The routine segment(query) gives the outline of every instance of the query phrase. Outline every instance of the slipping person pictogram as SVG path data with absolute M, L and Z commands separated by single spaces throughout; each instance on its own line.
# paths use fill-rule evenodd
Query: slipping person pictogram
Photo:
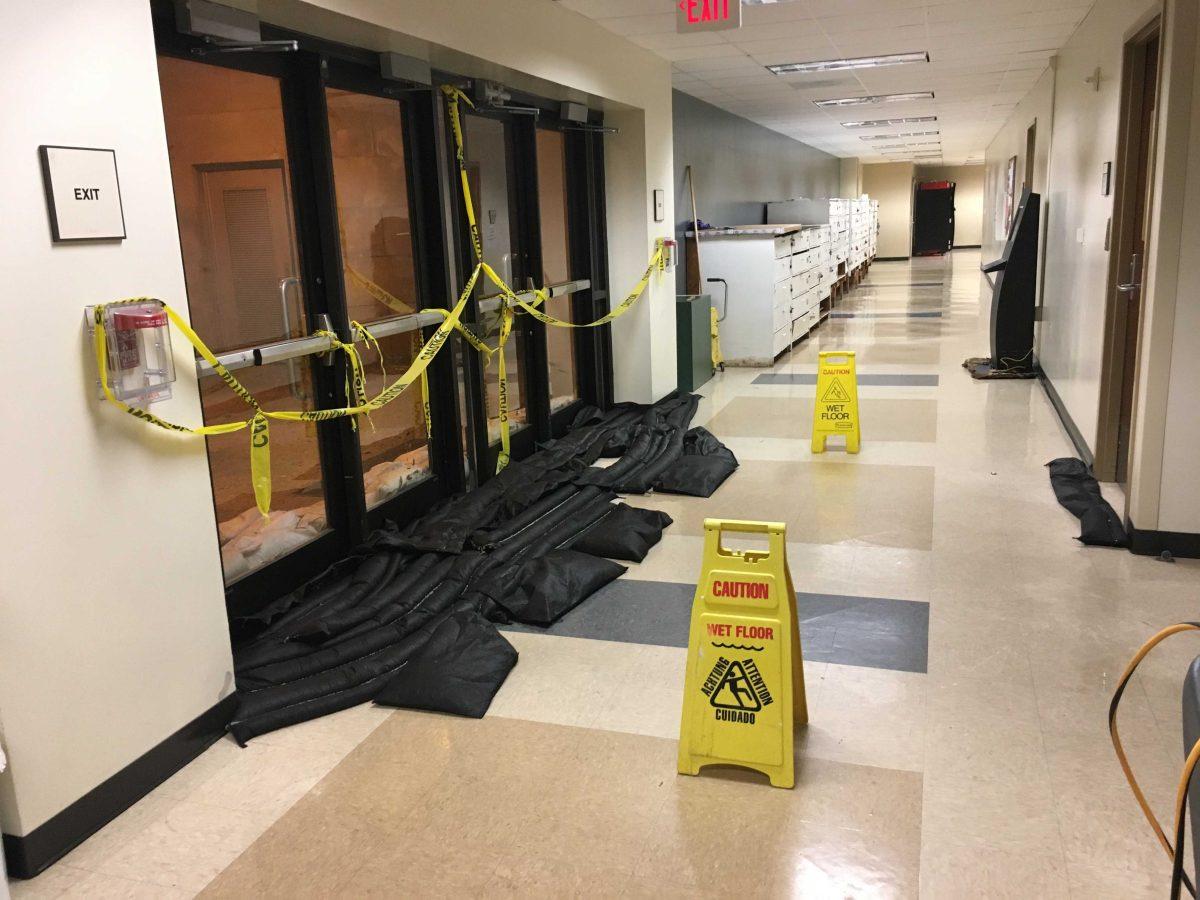
M 737 661 L 732 661 L 709 699 L 713 707 L 757 712 L 762 709 L 762 704 L 752 688 L 749 676 L 743 664 Z

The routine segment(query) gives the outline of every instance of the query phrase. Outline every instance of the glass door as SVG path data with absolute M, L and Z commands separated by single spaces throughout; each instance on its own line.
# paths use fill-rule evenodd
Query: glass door
M 527 276 L 520 218 L 523 211 L 515 187 L 513 133 L 518 124 L 500 119 L 465 113 L 462 124 L 466 168 L 483 250 L 483 258 L 514 291 L 526 287 Z M 531 334 L 525 317 L 518 317 L 505 346 L 508 410 L 510 434 L 515 435 L 529 424 L 528 391 L 529 384 L 528 345 Z M 496 286 L 482 277 L 476 286 L 473 325 L 490 346 L 497 346 L 502 323 L 501 305 Z M 498 360 L 494 360 L 482 370 L 487 442 L 490 455 L 498 447 L 500 439 L 500 393 Z
M 359 348 L 365 365 L 367 396 L 374 396 L 411 365 L 424 337 L 419 329 L 376 336 L 383 322 L 420 311 L 412 219 L 410 212 L 403 103 L 395 99 L 326 86 L 325 93 L 348 322 L 362 324 L 371 338 Z M 357 431 L 366 506 L 370 511 L 431 476 L 430 443 L 422 391 L 415 387 L 359 423 Z
M 599 125 L 586 128 L 558 119 L 559 105 L 523 94 L 509 106 L 460 108 L 466 172 L 485 260 L 518 292 L 540 287 L 550 291 L 545 310 L 564 322 L 590 322 L 606 313 L 602 164 Z M 536 443 L 565 432 L 582 402 L 604 404 L 608 398 L 605 387 L 612 380 L 602 363 L 610 351 L 607 328 L 577 329 L 548 325 L 518 311 L 506 350 L 513 458 L 530 453 Z M 484 368 L 476 355 L 466 359 L 460 373 L 465 407 L 473 417 L 464 434 L 476 434 L 472 459 L 481 481 L 494 471 L 500 434 L 498 368 L 495 361 Z M 476 288 L 471 324 L 494 347 L 501 322 L 495 287 L 485 282 Z M 451 189 L 456 209 L 459 273 L 464 280 L 475 263 L 460 189 Z M 454 177 L 452 130 L 447 126 L 446 151 Z
M 293 191 L 295 172 L 285 123 L 283 77 L 160 55 L 159 74 L 190 315 L 193 326 L 217 355 L 310 334 L 321 311 L 305 289 Z M 272 510 L 265 520 L 255 507 L 245 435 L 208 437 L 208 453 L 223 572 L 230 585 L 334 531 L 326 494 L 326 471 L 316 424 L 278 423 L 272 425 Z M 319 373 L 310 359 L 289 360 L 237 370 L 236 376 L 266 408 L 317 409 Z M 247 406 L 214 374 L 199 380 L 205 424 L 247 419 Z
M 567 160 L 565 134 L 560 131 L 539 128 L 536 133 L 537 176 L 541 267 L 539 286 L 565 282 L 574 278 L 570 244 Z M 552 414 L 571 405 L 579 399 L 577 368 L 576 329 L 546 326 L 549 407 Z M 546 304 L 546 311 L 561 321 L 575 322 L 575 298 L 573 294 L 551 298 Z

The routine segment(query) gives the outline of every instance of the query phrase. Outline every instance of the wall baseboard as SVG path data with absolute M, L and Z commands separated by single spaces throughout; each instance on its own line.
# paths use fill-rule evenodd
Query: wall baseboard
M 968 249 L 981 249 L 981 244 L 957 244 L 952 247 L 953 250 Z
M 907 261 L 912 258 L 909 256 L 876 256 L 873 260 L 877 262 L 898 261 Z
M 3 834 L 3 847 L 10 877 L 31 879 L 80 844 L 202 753 L 224 735 L 226 726 L 233 716 L 237 702 L 236 694 L 231 694 L 25 836 Z
M 1169 552 L 1173 557 L 1195 559 L 1200 558 L 1200 534 L 1137 529 L 1130 521 L 1126 519 L 1126 529 L 1129 535 L 1131 552 L 1138 555 L 1159 556 L 1165 551 Z
M 1035 360 L 1039 380 L 1046 394 L 1077 451 L 1080 457 L 1089 468 L 1094 465 L 1094 455 L 1050 379 L 1041 368 L 1039 363 Z

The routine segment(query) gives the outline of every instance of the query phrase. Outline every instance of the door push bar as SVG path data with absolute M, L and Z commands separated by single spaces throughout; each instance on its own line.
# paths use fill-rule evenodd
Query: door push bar
M 329 353 L 334 348 L 329 336 L 314 335 L 268 343 L 217 355 L 218 361 L 229 371 Z M 441 314 L 429 312 L 418 312 L 388 318 L 369 323 L 369 329 L 373 337 L 380 338 L 416 331 L 427 326 L 439 324 L 444 320 Z M 590 288 L 591 282 L 587 278 L 550 285 L 546 289 L 552 299 Z M 481 314 L 499 310 L 504 296 L 498 294 L 481 299 L 478 304 Z M 200 359 L 196 363 L 198 377 L 202 378 L 215 375 L 214 369 L 207 361 Z M 536 300 L 533 290 L 516 291 L 516 296 L 528 302 Z M 321 330 L 333 331 L 328 318 L 322 315 L 319 326 Z M 286 296 L 286 285 L 281 282 L 281 298 Z M 285 327 L 290 325 L 285 316 Z

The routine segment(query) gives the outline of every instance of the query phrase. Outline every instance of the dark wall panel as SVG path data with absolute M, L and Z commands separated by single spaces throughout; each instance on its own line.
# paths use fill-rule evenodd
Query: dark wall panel
M 742 225 L 763 222 L 765 202 L 803 197 L 831 197 L 839 195 L 840 165 L 838 158 L 678 91 L 673 91 L 673 107 L 676 237 L 682 250 L 686 226 L 692 214 L 685 166 L 693 166 L 699 219 L 716 225 Z M 685 266 L 676 267 L 677 291 L 684 292 Z

